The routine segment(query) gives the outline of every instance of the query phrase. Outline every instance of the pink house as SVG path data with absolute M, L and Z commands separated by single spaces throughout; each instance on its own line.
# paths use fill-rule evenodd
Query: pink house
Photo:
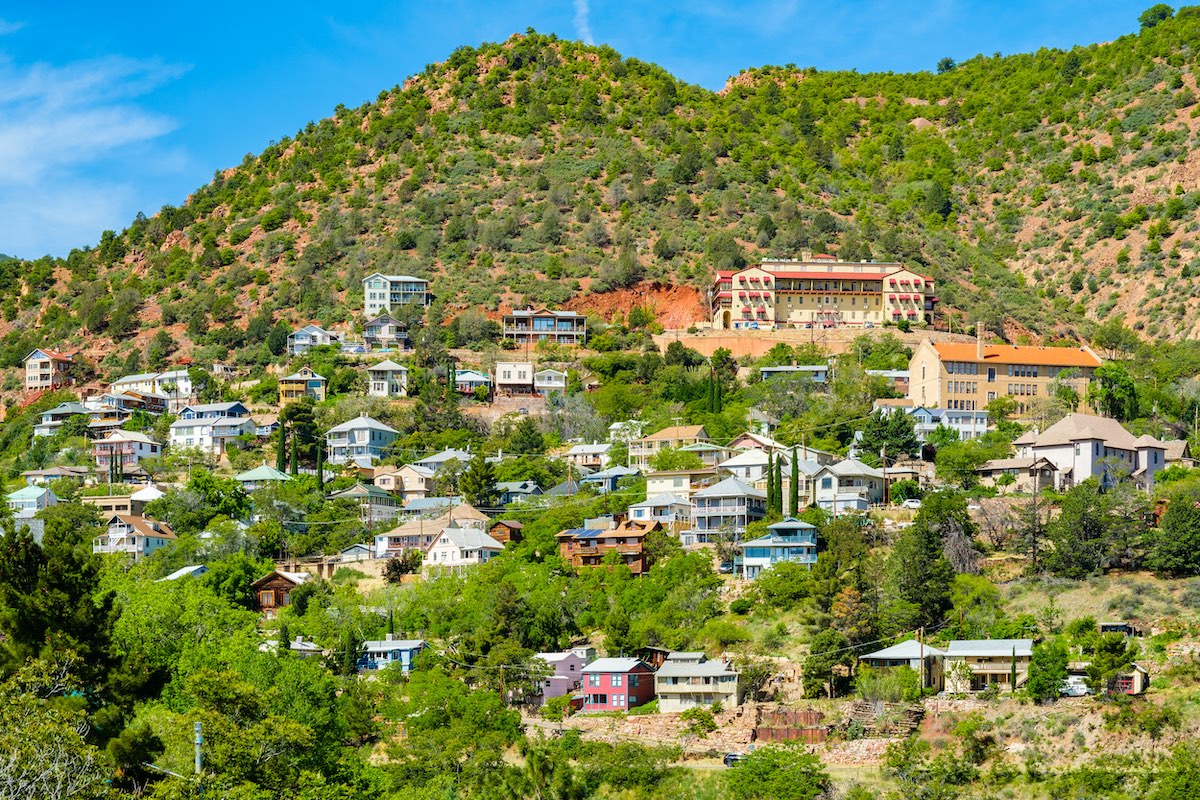
M 553 653 L 538 653 L 534 657 L 547 663 L 553 672 L 542 680 L 540 703 L 548 700 L 574 692 L 581 687 L 582 671 L 586 663 L 583 657 L 575 652 L 568 651 Z
M 584 696 L 583 712 L 624 711 L 631 707 L 647 703 L 655 697 L 653 670 L 637 658 L 601 658 L 582 668 L 583 679 L 582 688 Z

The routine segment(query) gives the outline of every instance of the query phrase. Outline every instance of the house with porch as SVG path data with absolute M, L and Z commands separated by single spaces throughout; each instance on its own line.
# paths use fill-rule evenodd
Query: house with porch
M 231 402 L 200 404 L 190 404 L 183 407 L 180 411 L 178 416 L 179 420 L 194 420 L 216 418 L 237 418 L 250 416 L 250 411 L 243 403 L 235 401 Z
M 884 476 L 882 470 L 867 465 L 855 459 L 847 459 L 822 468 L 814 477 L 816 506 L 834 515 L 867 510 L 872 505 L 882 503 L 884 496 Z
M 569 345 L 582 345 L 586 338 L 587 330 L 586 317 L 573 311 L 554 311 L 544 308 L 535 309 L 531 307 L 523 310 L 515 310 L 502 316 L 503 337 L 520 345 L 545 341 Z
M 339 465 L 353 463 L 363 466 L 369 466 L 382 457 L 384 452 L 396 439 L 399 434 L 396 430 L 365 415 L 361 415 L 329 429 L 325 436 L 327 459 L 330 464 Z
M 26 486 L 6 495 L 6 504 L 15 516 L 31 516 L 45 509 L 58 504 L 58 498 L 51 489 L 41 486 Z
M 408 464 L 401 467 L 377 468 L 373 481 L 376 486 L 399 496 L 407 501 L 416 498 L 424 498 L 433 492 L 436 472 L 428 467 L 417 464 Z
M 1055 466 L 1055 489 L 1064 490 L 1093 477 L 1097 478 L 1103 487 L 1110 487 L 1127 478 L 1144 487 L 1152 487 L 1156 473 L 1166 467 L 1166 444 L 1148 435 L 1137 437 L 1130 433 L 1115 419 L 1072 412 L 1041 433 L 1031 429 L 1014 442 L 1018 458 L 1045 459 Z
M 689 501 L 673 494 L 660 494 L 648 496 L 646 500 L 632 504 L 627 509 L 632 522 L 643 523 L 658 522 L 665 528 L 678 533 L 690 524 L 693 513 L 693 504 Z
M 940 691 L 944 687 L 942 665 L 947 652 L 913 639 L 909 639 L 899 643 L 859 657 L 859 664 L 877 670 L 889 670 L 907 666 L 922 676 L 922 686 Z
M 370 672 L 392 667 L 397 669 L 406 676 L 415 668 L 417 657 L 427 646 L 423 639 L 401 639 L 390 633 L 382 640 L 369 640 L 364 642 L 362 654 L 356 662 L 357 669 L 361 672 Z
M 144 517 L 125 515 L 114 515 L 108 519 L 106 531 L 93 539 L 92 549 L 93 554 L 119 554 L 128 555 L 138 560 L 172 543 L 177 538 L 168 524 Z
M 377 272 L 363 278 L 364 316 L 372 318 L 380 314 L 413 303 L 426 308 L 432 301 L 433 297 L 427 280 L 409 275 L 387 275 Z
M 253 492 L 271 485 L 275 485 L 289 481 L 291 476 L 279 470 L 264 463 L 258 467 L 236 474 L 234 478 L 246 492 Z
M 278 383 L 279 395 L 279 404 L 282 406 L 305 397 L 311 397 L 315 402 L 320 402 L 326 399 L 327 385 L 327 379 L 308 367 L 303 367 L 296 373 L 279 379 Z
M 498 495 L 500 505 L 504 506 L 514 503 L 527 501 L 542 494 L 542 489 L 535 481 L 529 480 L 500 482 L 495 485 Z
M 671 652 L 663 663 L 654 674 L 654 687 L 660 713 L 676 713 L 699 707 L 709 707 L 718 702 L 726 709 L 737 707 L 739 703 L 738 681 L 739 673 L 723 660 L 708 660 L 703 652 Z
M 713 468 L 670 470 L 650 472 L 646 477 L 646 491 L 647 497 L 664 494 L 671 494 L 689 502 L 694 493 L 718 481 L 717 470 Z
M 611 516 L 584 520 L 583 527 L 564 530 L 556 535 L 560 555 L 577 569 L 604 565 L 610 553 L 615 553 L 616 563 L 625 564 L 633 575 L 642 574 L 648 567 L 644 544 L 645 537 L 650 532 L 662 530 L 662 524 L 657 522 L 643 523 L 626 520 L 618 524 Z
M 341 341 L 340 334 L 326 330 L 315 324 L 308 324 L 289 334 L 287 338 L 287 353 L 293 357 L 305 354 L 315 347 L 319 346 L 338 345 Z
M 765 570 L 780 562 L 796 563 L 811 567 L 816 564 L 818 555 L 818 532 L 815 525 L 790 517 L 768 526 L 768 534 L 752 540 L 740 542 L 737 546 L 741 549 L 740 572 L 743 579 L 754 580 Z
M 418 550 L 425 553 L 438 535 L 446 528 L 471 528 L 484 530 L 490 521 L 489 517 L 471 506 L 461 503 L 448 508 L 443 506 L 435 517 L 415 516 L 397 527 L 374 537 L 374 554 L 376 558 L 388 558 L 402 555 L 410 550 Z
M 402 507 L 401 500 L 383 489 L 357 482 L 353 487 L 329 495 L 329 500 L 350 500 L 356 502 L 360 509 L 360 517 L 363 523 L 368 526 L 393 520 L 401 513 Z
M 106 471 L 115 460 L 125 467 L 137 466 L 143 458 L 161 455 L 162 445 L 145 434 L 135 431 L 116 430 L 111 432 L 104 438 L 94 442 L 92 451 L 99 471 Z
M 466 395 L 473 395 L 479 387 L 490 390 L 491 384 L 491 378 L 486 374 L 478 370 L 470 369 L 458 369 L 455 373 L 455 389 L 460 393 Z
M 423 565 L 426 571 L 433 569 L 449 569 L 456 570 L 485 563 L 503 551 L 503 545 L 480 528 L 468 527 L 448 527 L 443 529 L 436 535 L 425 554 Z
M 582 443 L 573 445 L 564 455 L 564 459 L 573 466 L 594 471 L 602 470 L 608 462 L 608 456 L 613 444 L 606 442 L 600 443 Z
M 736 534 L 743 534 L 748 524 L 766 517 L 766 493 L 732 477 L 694 493 L 691 499 L 694 505 L 692 528 L 681 535 L 681 541 L 686 545 L 705 543 L 715 541 L 717 536 L 724 531 L 730 531 Z
M 25 392 L 44 391 L 56 389 L 75 383 L 71 371 L 74 365 L 73 356 L 46 348 L 39 348 L 30 352 L 24 359 L 25 381 Z
M 534 392 L 543 397 L 553 392 L 566 393 L 567 373 L 557 370 L 548 368 L 535 372 L 533 378 Z
M 581 671 L 584 695 L 583 712 L 623 711 L 649 702 L 655 698 L 654 672 L 648 665 L 636 658 L 600 658 L 583 667 Z
M 367 368 L 368 380 L 368 395 L 376 397 L 407 397 L 408 373 L 408 368 L 389 359 Z
M 33 430 L 33 437 L 46 437 L 55 435 L 66 421 L 72 417 L 79 416 L 84 418 L 86 425 L 86 420 L 90 419 L 90 409 L 78 402 L 65 402 L 42 413 L 40 422 L 36 424 Z
M 390 314 L 384 313 L 373 318 L 364 323 L 363 330 L 363 336 L 366 346 L 373 350 L 380 349 L 391 349 L 400 350 L 408 348 L 410 342 L 405 324 L 399 321 Z
M 689 425 L 685 426 L 672 426 L 643 437 L 631 440 L 628 445 L 629 461 L 631 465 L 644 471 L 649 468 L 655 455 L 663 449 L 677 449 L 700 442 L 707 442 L 711 441 L 703 425 Z
M 275 618 L 279 610 L 291 604 L 291 592 L 314 577 L 310 573 L 285 571 L 276 569 L 251 584 L 251 589 L 254 594 L 257 608 L 267 619 Z
M 952 640 L 945 651 L 942 668 L 946 690 L 955 693 L 980 691 L 996 683 L 1001 691 L 1008 692 L 1025 684 L 1032 655 L 1033 639 L 997 639 L 993 640 Z M 1016 684 L 1012 686 L 1012 677 L 1015 672 Z
M 255 435 L 257 426 L 249 416 L 241 417 L 208 417 L 188 419 L 179 419 L 172 423 L 169 430 L 169 444 L 173 447 L 195 447 L 218 458 L 225 454 L 232 447 L 240 447 L 244 437 L 251 437 Z
M 532 395 L 534 391 L 534 368 L 532 363 L 526 362 L 497 362 L 495 366 L 495 385 L 497 393 L 503 395 Z

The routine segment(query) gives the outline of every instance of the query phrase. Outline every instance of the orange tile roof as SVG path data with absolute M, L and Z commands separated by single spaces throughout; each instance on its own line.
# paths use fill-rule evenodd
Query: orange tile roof
M 984 345 L 984 359 L 978 358 L 977 343 L 943 343 L 933 344 L 934 348 L 943 361 L 988 362 L 1011 364 L 1020 364 L 1063 367 L 1097 367 L 1101 365 L 1100 359 L 1093 353 L 1083 348 L 996 345 Z

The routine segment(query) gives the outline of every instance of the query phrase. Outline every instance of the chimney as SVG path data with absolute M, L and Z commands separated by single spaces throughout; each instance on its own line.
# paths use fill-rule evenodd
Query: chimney
M 984 336 L 985 330 L 982 326 L 977 324 L 977 358 L 979 361 L 983 361 L 985 357 L 985 353 Z
M 395 641 L 395 634 L 391 633 L 386 633 L 385 636 L 385 641 L 392 642 L 390 641 Z

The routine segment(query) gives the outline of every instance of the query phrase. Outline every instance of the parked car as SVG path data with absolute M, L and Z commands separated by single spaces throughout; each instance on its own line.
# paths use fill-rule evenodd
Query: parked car
M 1093 694 L 1093 692 L 1087 685 L 1083 676 L 1077 675 L 1070 675 L 1064 681 L 1060 690 L 1060 694 L 1065 697 L 1081 697 Z
M 922 500 L 915 498 L 910 498 L 903 501 L 901 505 L 903 508 L 910 509 L 920 509 L 922 506 Z
M 736 753 L 728 753 L 723 757 L 723 762 L 726 767 L 733 767 L 746 758 L 746 754 Z
M 718 569 L 719 574 L 733 574 L 734 570 L 734 564 L 731 562 L 720 562 Z

